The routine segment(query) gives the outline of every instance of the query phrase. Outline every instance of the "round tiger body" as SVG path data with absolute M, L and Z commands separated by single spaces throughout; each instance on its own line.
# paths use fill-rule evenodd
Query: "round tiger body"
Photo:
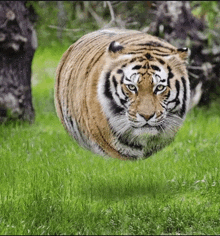
M 55 90 L 55 101 L 58 116 L 69 133 L 82 146 L 100 155 L 123 159 L 135 159 L 146 158 L 170 143 L 184 120 L 188 109 L 190 94 L 189 82 L 186 68 L 187 48 L 179 49 L 156 37 L 133 30 L 107 29 L 93 32 L 84 36 L 71 46 L 64 54 L 58 66 L 57 71 Z

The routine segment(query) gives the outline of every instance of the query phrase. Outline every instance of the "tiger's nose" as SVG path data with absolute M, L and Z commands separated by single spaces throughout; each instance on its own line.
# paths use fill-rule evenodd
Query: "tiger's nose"
M 151 115 L 142 114 L 138 114 L 147 121 L 148 121 L 152 118 L 154 117 L 155 113 Z

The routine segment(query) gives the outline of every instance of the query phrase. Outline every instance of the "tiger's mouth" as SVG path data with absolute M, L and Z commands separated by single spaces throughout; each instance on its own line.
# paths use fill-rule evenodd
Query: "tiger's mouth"
M 144 123 L 140 122 L 131 120 L 129 120 L 131 127 L 136 128 L 151 128 L 152 126 L 147 123 L 148 122 Z
M 163 127 L 163 122 L 161 122 L 150 124 L 148 122 L 142 123 L 144 122 L 133 121 L 129 120 L 129 122 L 131 126 L 131 127 L 136 129 L 140 128 L 145 129 L 143 128 L 154 129 L 161 130 L 162 125 Z
M 129 122 L 132 127 L 135 128 L 156 128 L 161 127 L 164 123 L 164 119 L 161 119 L 156 122 L 148 121 L 139 121 L 132 119 L 129 118 Z

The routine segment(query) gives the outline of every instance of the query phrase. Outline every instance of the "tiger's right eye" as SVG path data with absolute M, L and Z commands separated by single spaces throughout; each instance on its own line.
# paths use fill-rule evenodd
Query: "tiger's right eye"
M 137 91 L 136 86 L 131 84 L 128 84 L 127 86 L 129 90 L 133 92 Z

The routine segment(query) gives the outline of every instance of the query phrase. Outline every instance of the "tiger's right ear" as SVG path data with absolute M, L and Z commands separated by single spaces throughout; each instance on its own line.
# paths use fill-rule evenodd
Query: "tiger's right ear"
M 124 47 L 119 43 L 115 41 L 112 41 L 109 46 L 108 48 L 108 52 L 113 53 L 113 54 L 121 51 Z
M 187 60 L 190 54 L 190 49 L 188 48 L 178 48 L 177 51 L 181 59 L 185 61 Z

